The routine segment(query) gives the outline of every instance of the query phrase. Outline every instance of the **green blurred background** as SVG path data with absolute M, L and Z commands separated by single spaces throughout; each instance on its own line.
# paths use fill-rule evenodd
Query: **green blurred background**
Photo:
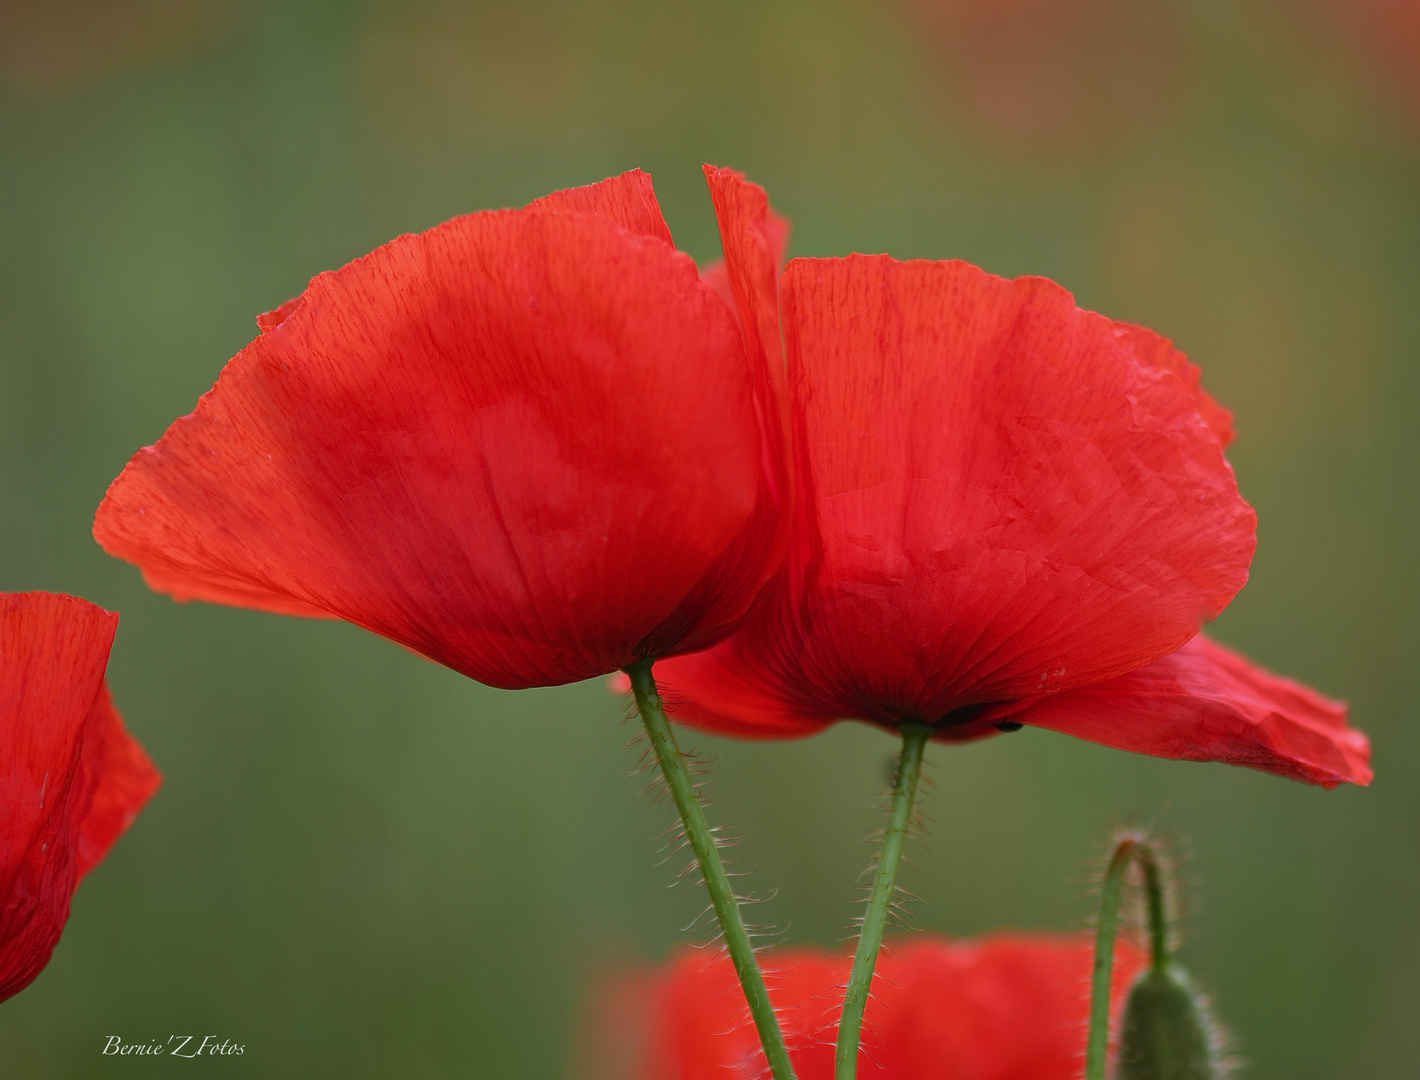
M 754 3 L 161 0 L 0 0 L 0 588 L 71 590 L 124 613 L 109 672 L 119 706 L 168 778 L 157 799 L 76 896 L 70 924 L 46 972 L 0 1011 L 0 1076 L 34 1078 L 218 1074 L 270 1078 L 524 1077 L 611 1080 L 583 1053 L 587 985 L 601 969 L 665 956 L 701 903 L 653 861 L 670 810 L 638 796 L 623 704 L 600 683 L 514 694 L 485 689 L 354 628 L 167 601 L 89 539 L 91 512 L 129 455 L 187 410 L 255 329 L 252 317 L 393 235 L 638 166 L 651 170 L 678 243 L 702 260 L 718 253 L 701 161 L 745 169 L 793 220 L 795 253 L 963 257 L 1001 274 L 1045 273 L 1074 291 L 1082 305 L 1158 328 L 1192 354 L 1241 430 L 1231 458 L 1262 523 L 1252 579 L 1215 631 L 1263 662 L 1346 698 L 1376 746 L 1373 788 L 1326 793 L 1237 768 L 1153 761 L 1035 731 L 932 753 L 931 846 L 907 875 L 922 926 L 963 934 L 1003 925 L 1080 928 L 1089 914 L 1089 867 L 1118 823 L 1155 822 L 1189 854 L 1186 961 L 1213 991 L 1257 1080 L 1420 1076 L 1420 729 L 1416 725 L 1420 285 L 1420 12 L 1410 0 L 760 0 Z M 801 744 L 691 740 L 718 760 L 713 816 L 747 832 L 738 854 L 754 888 L 779 892 L 762 913 L 802 943 L 838 941 L 892 744 L 883 733 L 848 724 Z M 241 1059 L 132 1061 L 100 1056 L 107 1035 L 162 1040 L 174 1032 L 227 1037 L 247 1047 Z

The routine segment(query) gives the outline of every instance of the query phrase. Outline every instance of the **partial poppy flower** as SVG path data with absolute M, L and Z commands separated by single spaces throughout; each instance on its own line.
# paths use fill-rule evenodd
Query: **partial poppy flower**
M 141 747 L 125 730 L 103 679 L 118 616 L 85 601 L 56 593 L 0 593 L 0 1001 L 27 987 L 47 963 L 67 919 L 71 897 L 79 882 L 105 855 L 160 785 L 161 778 Z
M 797 487 L 792 548 L 765 605 L 742 631 L 715 649 L 663 663 L 656 671 L 681 721 L 751 738 L 810 734 L 843 717 L 894 727 L 906 722 L 932 725 L 937 738 L 955 742 L 1035 723 L 1138 752 L 1248 765 L 1327 785 L 1370 780 L 1366 737 L 1346 726 L 1346 709 L 1194 636 L 1244 585 L 1255 542 L 1255 514 L 1240 496 L 1223 448 L 1232 436 L 1231 416 L 1201 388 L 1197 368 L 1160 335 L 1079 309 L 1068 292 L 1044 278 L 1001 279 L 962 262 L 908 262 L 859 254 L 844 259 L 793 259 L 782 280 Z
M 150 586 L 181 599 L 201 599 L 284 613 L 349 619 L 484 683 L 507 688 L 559 684 L 716 643 L 743 623 L 786 550 L 788 477 L 774 289 L 785 227 L 760 190 L 725 170 L 706 169 L 724 237 L 726 266 L 707 284 L 691 258 L 675 249 L 646 174 L 638 171 L 544 197 L 521 209 L 474 213 L 396 240 L 312 282 L 302 295 L 257 320 L 262 333 L 229 362 L 212 390 L 155 445 L 139 452 L 112 485 L 96 516 L 94 534 L 105 549 L 140 566 Z
M 953 941 L 936 935 L 900 940 L 883 953 L 867 1012 L 857 1076 L 899 1080 L 949 1076 L 957 1080 L 1074 1080 L 1083 1067 L 1093 946 L 1085 935 L 998 933 L 976 940 Z M 764 1064 L 727 955 L 685 949 L 660 972 L 607 984 L 590 1018 L 595 1034 L 588 1063 L 592 1074 L 629 1080 L 717 1080 L 764 1075 Z M 798 1080 L 832 1080 L 836 1025 L 851 958 L 806 948 L 776 950 L 764 955 L 765 974 Z M 1111 1015 L 1117 1015 L 1125 992 L 1146 959 L 1139 948 L 1125 942 L 1116 951 Z

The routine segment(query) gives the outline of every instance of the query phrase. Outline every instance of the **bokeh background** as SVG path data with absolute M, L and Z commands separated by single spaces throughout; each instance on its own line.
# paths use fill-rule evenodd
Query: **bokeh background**
M 1214 629 L 1219 637 L 1352 703 L 1355 721 L 1374 736 L 1378 778 L 1371 789 L 1324 792 L 1234 768 L 1147 760 L 1035 730 L 931 754 L 931 847 L 907 874 L 921 926 L 966 935 L 998 925 L 1081 928 L 1090 912 L 1089 869 L 1118 823 L 1154 823 L 1186 853 L 1187 963 L 1213 992 L 1257 1080 L 1388 1079 L 1420 1073 L 1420 723 L 1416 724 L 1420 525 L 1420 5 L 1404 0 L 629 0 L 462 3 L 455 0 L 0 0 L 0 588 L 71 590 L 124 613 L 109 672 L 118 704 L 168 778 L 156 801 L 77 894 L 66 934 L 38 982 L 0 1008 L 0 1076 L 36 1079 L 115 1076 L 615 1078 L 615 1067 L 588 1050 L 588 989 L 599 973 L 667 955 L 700 905 L 654 857 L 670 811 L 639 796 L 623 703 L 599 683 L 515 694 L 485 689 L 353 628 L 167 601 L 89 539 L 91 512 L 129 455 L 187 410 L 255 329 L 252 317 L 394 235 L 638 166 L 651 170 L 678 243 L 703 260 L 719 246 L 698 166 L 705 159 L 746 170 L 794 221 L 794 253 L 964 257 L 1000 274 L 1045 273 L 1074 291 L 1082 305 L 1158 328 L 1201 363 L 1210 390 L 1236 410 L 1240 435 L 1231 457 L 1262 522 L 1252 581 Z M 893 741 L 847 723 L 796 745 L 690 740 L 716 760 L 714 817 L 746 832 L 738 857 L 753 888 L 778 894 L 760 913 L 798 942 L 838 942 Z M 182 1062 L 101 1057 L 107 1036 L 162 1040 L 172 1033 L 213 1034 L 245 1045 L 242 1058 Z

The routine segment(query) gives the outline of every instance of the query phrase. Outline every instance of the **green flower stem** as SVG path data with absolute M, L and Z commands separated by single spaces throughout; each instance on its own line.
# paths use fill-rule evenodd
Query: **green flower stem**
M 1166 916 L 1161 875 L 1157 860 L 1151 848 L 1138 837 L 1124 837 L 1116 847 L 1104 878 L 1097 929 L 1092 978 L 1092 996 L 1086 1053 L 1085 1080 L 1105 1080 L 1109 1027 L 1109 1011 L 1114 949 L 1123 887 L 1129 866 L 1137 860 L 1143 872 L 1150 940 L 1151 970 L 1162 973 L 1169 965 Z
M 1151 850 L 1142 846 L 1136 849 L 1136 858 L 1143 869 L 1149 928 L 1151 961 L 1150 966 L 1153 971 L 1162 972 L 1170 963 L 1164 893 L 1159 866 Z
M 701 804 L 665 714 L 652 672 L 652 661 L 645 660 L 626 668 L 644 726 L 678 811 L 723 933 L 725 945 L 734 965 L 774 1080 L 795 1080 L 783 1038 L 748 933 Z
M 855 1080 L 860 1038 L 864 1012 L 872 981 L 876 961 L 896 887 L 898 872 L 912 816 L 912 809 L 921 772 L 925 747 L 933 729 L 921 724 L 904 724 L 900 726 L 903 742 L 892 791 L 888 821 L 847 987 L 838 1032 L 835 1056 L 835 1080 Z

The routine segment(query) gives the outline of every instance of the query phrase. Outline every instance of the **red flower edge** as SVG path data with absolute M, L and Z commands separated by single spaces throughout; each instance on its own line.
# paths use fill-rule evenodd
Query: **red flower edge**
M 118 617 L 84 600 L 56 593 L 0 593 L 0 780 L 0 1001 L 26 987 L 46 965 L 67 919 L 71 895 L 79 882 L 104 856 L 161 784 L 161 777 L 140 746 L 126 731 L 104 684 L 104 672 Z
M 1369 738 L 1348 724 L 1347 706 L 1289 678 L 1275 674 L 1201 633 L 1174 653 L 1112 680 L 1051 696 L 978 708 L 970 719 L 937 729 L 937 741 L 964 742 L 994 735 L 1019 725 L 1043 727 L 1120 750 L 1179 760 L 1217 762 L 1248 767 L 1328 788 L 1344 782 L 1365 785 L 1372 781 Z M 798 738 L 815 734 L 836 721 L 786 712 L 771 698 L 750 694 L 741 678 L 716 685 L 709 652 L 663 664 L 666 695 L 677 721 L 709 731 L 744 738 Z M 676 680 L 676 675 L 688 669 L 695 679 L 693 692 Z
M 1326 697 L 1296 681 L 1272 673 L 1202 634 L 1177 651 L 1143 668 L 1107 682 L 1042 699 L 1009 716 L 1011 720 L 1053 730 L 1112 747 L 1172 759 L 1228 762 L 1331 788 L 1343 782 L 1367 785 L 1372 780 L 1369 740 L 1364 733 L 1347 725 L 1347 703 Z

